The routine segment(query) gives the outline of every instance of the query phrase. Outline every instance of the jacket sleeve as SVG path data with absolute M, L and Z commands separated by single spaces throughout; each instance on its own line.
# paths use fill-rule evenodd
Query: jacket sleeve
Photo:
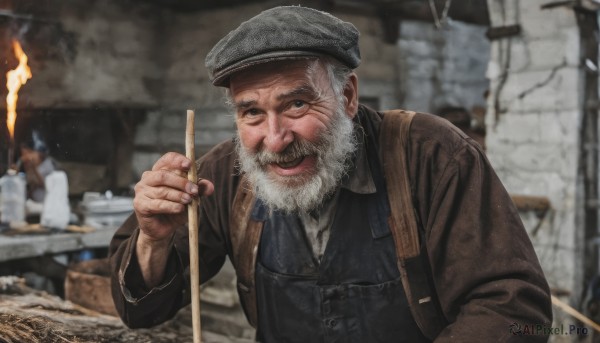
M 113 236 L 109 252 L 111 272 L 111 289 L 116 309 L 125 324 L 133 328 L 153 326 L 173 317 L 178 310 L 186 304 L 185 293 L 187 289 L 181 257 L 176 248 L 179 244 L 173 242 L 174 247 L 167 263 L 167 270 L 165 278 L 161 285 L 151 289 L 146 289 L 135 253 L 135 244 L 139 233 L 135 216 L 131 215 Z
M 109 253 L 111 272 L 111 289 L 116 309 L 124 323 L 128 326 L 134 328 L 154 326 L 173 317 L 179 309 L 190 303 L 189 251 L 188 226 L 183 226 L 177 230 L 173 239 L 171 253 L 168 259 L 164 281 L 160 285 L 151 289 L 146 288 L 136 256 L 135 251 L 136 242 L 139 231 L 135 215 L 132 214 L 124 224 L 117 230 L 110 244 Z M 227 215 L 220 213 L 225 206 L 217 204 L 222 195 L 216 194 L 202 198 L 199 213 L 199 263 L 201 282 L 205 282 L 215 275 L 223 265 L 227 252 L 223 231 L 224 221 Z M 198 175 L 213 181 L 216 176 L 211 170 L 213 163 L 200 164 Z
M 416 180 L 413 190 L 416 197 L 415 206 L 425 230 L 425 240 L 431 265 L 434 283 L 442 310 L 449 324 L 437 338 L 435 342 L 465 342 L 510 341 L 545 342 L 548 338 L 540 333 L 525 337 L 512 334 L 510 325 L 550 327 L 552 320 L 552 313 L 549 289 L 536 255 L 513 202 L 478 145 L 449 125 L 439 120 L 421 116 L 416 117 L 410 132 L 419 138 L 412 142 L 410 161 L 411 177 Z

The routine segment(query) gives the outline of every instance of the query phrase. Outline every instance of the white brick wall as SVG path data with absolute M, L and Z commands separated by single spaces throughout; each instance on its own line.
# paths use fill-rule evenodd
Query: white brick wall
M 490 47 L 485 34 L 485 28 L 460 22 L 449 20 L 443 28 L 438 31 L 432 23 L 406 20 L 401 22 L 397 62 L 400 74 L 399 79 L 403 96 L 402 101 L 402 106 L 409 109 L 426 112 L 434 112 L 442 107 L 451 106 L 462 107 L 469 110 L 475 106 L 485 106 L 485 100 L 483 94 L 488 87 L 488 82 L 485 78 L 485 69 L 489 59 Z
M 510 193 L 547 197 L 551 202 L 551 209 L 536 232 L 532 230 L 541 221 L 534 213 L 522 213 L 523 217 L 551 287 L 571 291 L 570 300 L 577 304 L 582 288 L 581 236 L 576 225 L 577 187 L 577 168 L 579 154 L 580 104 L 579 33 L 574 11 L 563 7 L 541 11 L 542 0 L 504 2 L 507 11 L 503 19 L 495 0 L 487 0 L 491 11 L 492 27 L 516 23 L 516 19 L 524 31 L 519 36 L 497 40 L 492 43 L 492 57 L 488 71 L 492 86 L 491 97 L 488 102 L 487 135 L 488 156 Z M 507 80 L 499 94 L 501 112 L 496 122 L 494 103 L 507 50 L 510 45 L 510 69 Z M 565 316 L 558 312 L 555 323 L 563 323 Z M 554 338 L 555 343 L 561 339 Z

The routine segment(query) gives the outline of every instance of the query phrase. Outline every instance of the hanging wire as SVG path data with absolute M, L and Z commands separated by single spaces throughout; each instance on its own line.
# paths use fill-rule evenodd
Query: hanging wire
M 434 0 L 429 0 L 429 3 L 432 14 L 434 21 L 434 25 L 435 25 L 437 29 L 441 29 L 443 24 L 445 24 L 447 20 L 448 14 L 452 1 L 453 0 L 446 0 L 446 1 L 443 8 L 441 18 L 438 14 L 438 12 Z

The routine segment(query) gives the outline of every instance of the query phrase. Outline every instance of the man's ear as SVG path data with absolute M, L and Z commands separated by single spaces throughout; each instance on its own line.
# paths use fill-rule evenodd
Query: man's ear
M 354 118 L 357 112 L 358 108 L 358 80 L 357 76 L 354 72 L 351 73 L 345 86 L 343 92 L 344 99 L 346 112 L 350 118 Z

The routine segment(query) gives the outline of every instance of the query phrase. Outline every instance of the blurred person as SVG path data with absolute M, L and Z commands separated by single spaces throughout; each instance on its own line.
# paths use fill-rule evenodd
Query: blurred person
M 55 160 L 48 155 L 48 148 L 38 131 L 34 130 L 30 138 L 20 144 L 20 157 L 18 162 L 19 170 L 25 172 L 27 184 L 28 198 L 39 203 L 43 202 L 46 194 L 45 179 L 49 174 L 56 170 Z

